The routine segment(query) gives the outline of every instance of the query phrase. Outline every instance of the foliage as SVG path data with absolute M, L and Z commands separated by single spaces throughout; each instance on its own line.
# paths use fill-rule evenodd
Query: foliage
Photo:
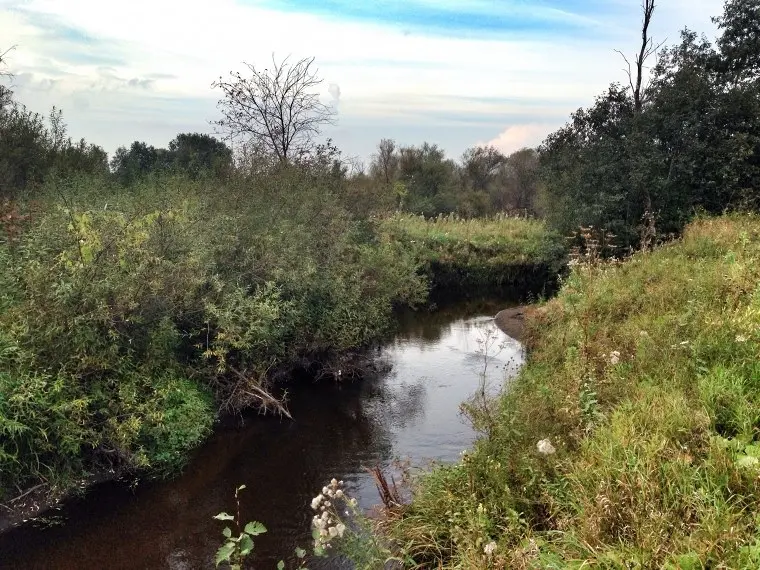
M 29 110 L 13 98 L 9 90 L 0 88 L 0 198 L 11 198 L 20 194 L 26 189 L 58 176 L 66 176 L 76 173 L 82 173 L 102 175 L 107 173 L 106 154 L 101 147 L 86 143 L 83 139 L 76 143 L 66 136 L 66 128 L 60 110 L 53 108 L 49 118 L 50 125 L 46 126 L 42 116 Z
M 719 214 L 727 210 L 758 209 L 757 188 L 760 183 L 760 83 L 757 66 L 757 14 L 760 9 L 756 0 L 727 0 L 722 17 L 715 19 L 722 34 L 717 41 L 717 51 L 706 39 L 689 30 L 683 30 L 680 44 L 661 50 L 645 94 L 638 100 L 630 88 L 614 84 L 589 108 L 576 111 L 567 125 L 547 137 L 540 149 L 545 197 L 547 219 L 552 227 L 565 234 L 581 225 L 607 228 L 620 237 L 620 246 L 638 245 L 642 217 L 653 215 L 660 238 L 678 233 L 698 211 Z
M 435 291 L 446 293 L 472 295 L 489 290 L 513 293 L 515 298 L 539 293 L 548 287 L 564 265 L 565 248 L 559 236 L 547 230 L 543 222 L 537 220 L 499 215 L 493 217 L 467 220 L 454 215 L 441 216 L 428 220 L 421 216 L 398 214 L 383 221 L 381 228 L 385 239 L 392 243 L 399 243 L 415 252 Z
M 753 568 L 757 562 L 758 432 L 760 405 L 757 395 L 760 313 L 760 218 L 734 215 L 696 221 L 687 227 L 682 241 L 637 254 L 626 262 L 605 262 L 599 257 L 576 263 L 557 297 L 534 310 L 527 324 L 528 364 L 499 400 L 496 421 L 459 464 L 436 469 L 418 482 L 413 502 L 396 525 L 392 535 L 416 562 L 409 567 L 500 568 L 658 567 L 669 568 Z
M 0 429 L 7 437 L 0 438 L 0 496 L 9 497 L 13 489 L 46 481 L 64 486 L 90 471 L 134 469 L 165 476 L 182 466 L 189 449 L 204 440 L 219 409 L 235 411 L 251 405 L 287 411 L 274 382 L 294 368 L 328 369 L 335 359 L 370 348 L 392 329 L 394 307 L 423 302 L 428 289 L 413 254 L 398 244 L 376 240 L 374 222 L 355 219 L 343 205 L 340 183 L 326 163 L 307 166 L 291 166 L 253 177 L 233 177 L 225 183 L 204 179 L 193 181 L 179 177 L 159 177 L 133 184 L 127 192 L 106 179 L 74 177 L 49 182 L 37 195 L 35 203 L 13 202 L 13 222 L 0 237 L 0 324 L 3 351 L 0 360 Z

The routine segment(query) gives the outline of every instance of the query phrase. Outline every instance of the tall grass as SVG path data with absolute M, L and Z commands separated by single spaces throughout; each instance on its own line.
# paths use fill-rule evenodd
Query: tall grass
M 499 419 L 460 464 L 435 470 L 420 480 L 412 504 L 394 526 L 394 534 L 418 568 L 760 568 L 760 366 L 760 218 L 751 215 L 696 220 L 687 229 L 681 241 L 619 263 L 576 264 L 557 297 L 536 309 L 528 324 L 529 363 L 500 399 Z
M 498 215 L 489 218 L 463 219 L 453 214 L 430 219 L 409 214 L 397 214 L 381 222 L 381 230 L 387 239 L 401 243 L 413 252 L 422 265 L 431 283 L 433 293 L 456 296 L 489 293 L 501 293 L 504 297 L 517 298 L 549 292 L 565 262 L 565 246 L 559 236 L 547 230 L 543 222 L 539 220 Z

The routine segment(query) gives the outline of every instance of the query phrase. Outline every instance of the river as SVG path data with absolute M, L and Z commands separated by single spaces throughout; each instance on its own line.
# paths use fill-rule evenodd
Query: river
M 493 391 L 518 370 L 523 358 L 521 346 L 496 328 L 492 318 L 505 304 L 493 302 L 461 303 L 429 314 L 402 315 L 398 335 L 378 352 L 387 369 L 376 377 L 353 383 L 307 382 L 292 393 L 289 408 L 294 420 L 252 414 L 218 429 L 212 438 L 196 452 L 182 475 L 168 482 L 114 482 L 99 485 L 38 521 L 0 536 L 0 568 L 30 570 L 213 569 L 213 556 L 222 540 L 222 524 L 212 518 L 217 512 L 234 510 L 233 491 L 238 484 L 248 485 L 241 495 L 241 512 L 244 520 L 259 520 L 269 531 L 256 539 L 254 568 L 273 569 L 280 558 L 290 558 L 295 547 L 310 545 L 310 501 L 333 476 L 344 480 L 348 491 L 366 509 L 378 502 L 378 494 L 366 467 L 391 467 L 396 459 L 409 459 L 414 467 L 427 467 L 431 461 L 455 461 L 477 436 L 459 410 L 460 404 L 477 391 L 484 362 L 481 340 L 491 339 L 487 383 Z M 335 568 L 341 566 L 337 561 L 319 561 L 309 564 L 309 568 Z

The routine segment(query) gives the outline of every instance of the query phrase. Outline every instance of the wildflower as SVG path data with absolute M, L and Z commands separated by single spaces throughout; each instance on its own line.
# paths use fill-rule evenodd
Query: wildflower
M 491 556 L 497 549 L 497 545 L 495 541 L 490 542 L 484 546 L 484 552 L 487 556 Z
M 346 530 L 346 526 L 342 523 L 338 523 L 335 527 L 338 533 L 338 537 L 342 538 Z
M 614 365 L 618 364 L 620 359 L 620 352 L 618 351 L 612 351 L 610 354 L 610 362 L 613 366 Z
M 550 455 L 555 453 L 556 451 L 555 447 L 551 443 L 549 439 L 541 439 L 537 444 L 537 448 L 538 452 L 544 455 Z
M 320 494 L 312 499 L 311 504 L 311 506 L 313 510 L 317 510 L 319 507 L 323 498 L 324 498 L 322 494 Z
M 639 333 L 640 337 L 648 337 L 648 332 L 644 330 L 641 330 Z
M 747 341 L 749 339 L 744 335 L 737 335 L 735 339 L 737 341 L 735 342 L 743 343 Z

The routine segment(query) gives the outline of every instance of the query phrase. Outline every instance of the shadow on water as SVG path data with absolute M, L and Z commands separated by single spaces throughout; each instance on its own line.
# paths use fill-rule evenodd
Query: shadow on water
M 294 421 L 251 414 L 235 425 L 223 427 L 197 452 L 182 476 L 170 481 L 129 485 L 117 482 L 100 485 L 52 515 L 54 526 L 25 526 L 0 537 L 0 568 L 73 570 L 106 569 L 188 569 L 213 568 L 213 554 L 220 544 L 222 524 L 211 518 L 221 510 L 232 511 L 234 487 L 245 482 L 247 489 L 241 493 L 241 510 L 244 520 L 260 520 L 269 530 L 256 541 L 255 568 L 273 568 L 281 557 L 289 558 L 295 547 L 310 543 L 310 500 L 332 476 L 343 479 L 350 493 L 367 509 L 379 500 L 373 481 L 364 468 L 380 464 L 387 467 L 397 458 L 410 458 L 415 465 L 425 466 L 429 460 L 454 461 L 476 436 L 459 411 L 459 405 L 476 390 L 484 359 L 478 353 L 485 330 L 494 327 L 492 317 L 504 304 L 480 302 L 454 305 L 429 314 L 402 314 L 400 332 L 380 354 L 392 367 L 379 377 L 349 384 L 307 383 L 294 392 L 289 404 Z M 489 365 L 489 380 L 498 385 L 522 363 L 521 345 L 499 332 L 495 340 L 505 346 Z M 310 568 L 336 568 L 336 560 L 309 564 Z

